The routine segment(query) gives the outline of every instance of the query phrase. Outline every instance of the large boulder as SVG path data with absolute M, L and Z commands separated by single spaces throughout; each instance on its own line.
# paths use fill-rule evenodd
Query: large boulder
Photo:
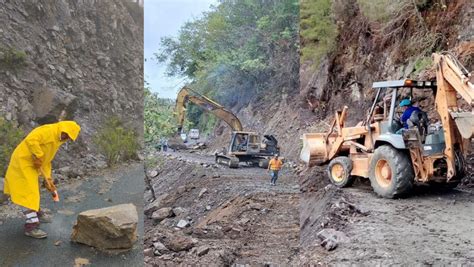
M 137 240 L 137 230 L 138 216 L 136 207 L 132 204 L 122 204 L 115 206 L 99 209 L 85 211 L 79 214 L 75 223 L 71 237 L 71 240 L 78 243 L 81 243 L 101 249 L 105 250 L 110 249 L 127 249 L 132 247 Z
M 62 112 L 65 112 L 66 117 L 63 119 L 71 118 L 77 109 L 78 101 L 77 97 L 67 92 L 52 88 L 46 87 L 40 87 L 39 90 L 36 90 L 33 97 L 33 110 L 36 117 L 36 121 L 40 124 L 44 124 L 57 122 L 60 117 Z

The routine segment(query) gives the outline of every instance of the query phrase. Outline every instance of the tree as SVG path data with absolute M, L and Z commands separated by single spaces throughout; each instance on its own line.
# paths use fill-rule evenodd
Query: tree
M 167 64 L 167 75 L 172 76 L 184 76 L 192 81 L 192 88 L 207 96 L 215 99 L 226 107 L 233 108 L 237 110 L 265 94 L 280 93 L 281 90 L 291 90 L 298 82 L 298 29 L 299 7 L 298 1 L 294 0 L 256 1 L 245 0 L 243 1 L 221 1 L 219 5 L 211 7 L 211 11 L 203 13 L 201 17 L 193 21 L 187 22 L 180 30 L 176 38 L 168 37 L 162 38 L 160 49 L 155 55 L 159 62 Z M 202 115 L 201 111 L 191 110 L 188 117 L 198 126 Z

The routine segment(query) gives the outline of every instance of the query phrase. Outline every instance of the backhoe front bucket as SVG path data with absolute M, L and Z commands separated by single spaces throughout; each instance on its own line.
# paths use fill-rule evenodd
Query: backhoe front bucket
M 300 159 L 307 164 L 311 166 L 317 165 L 325 163 L 328 159 L 329 148 L 325 140 L 327 135 L 324 133 L 308 133 L 303 135 L 302 139 L 303 143 L 303 147 L 300 154 Z
M 468 139 L 472 138 L 474 134 L 474 114 L 470 112 L 450 112 L 451 115 L 455 122 L 460 133 L 463 138 Z

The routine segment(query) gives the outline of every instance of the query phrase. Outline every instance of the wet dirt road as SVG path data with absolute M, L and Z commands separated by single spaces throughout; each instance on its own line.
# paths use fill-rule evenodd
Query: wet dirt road
M 301 221 L 303 226 L 301 234 L 302 238 L 302 245 L 306 248 L 302 252 L 302 263 L 309 265 L 313 264 L 328 265 L 348 265 L 352 264 L 373 266 L 402 265 L 440 265 L 471 266 L 474 262 L 474 201 L 473 188 L 465 188 L 450 190 L 437 190 L 424 186 L 417 187 L 409 198 L 392 200 L 380 198 L 373 193 L 369 183 L 365 182 L 341 190 L 325 189 L 323 184 L 318 186 L 311 192 L 304 193 L 302 197 Z M 325 220 L 330 223 L 328 227 L 341 231 L 351 240 L 347 243 L 342 244 L 332 251 L 327 251 L 319 245 L 319 240 L 315 235 L 323 228 L 320 223 Z M 349 214 L 344 211 L 337 211 L 337 202 L 341 197 L 355 204 L 357 208 L 367 215 Z M 323 179 L 320 174 L 312 179 Z
M 54 213 L 53 223 L 40 225 L 49 235 L 47 239 L 37 240 L 24 236 L 23 231 L 24 219 L 16 214 L 11 215 L 7 218 L 0 217 L 1 224 L 0 229 L 0 266 L 74 266 L 76 258 L 87 258 L 92 266 L 143 266 L 143 250 L 142 246 L 143 238 L 143 204 L 144 168 L 142 163 L 136 163 L 128 165 L 121 166 L 111 171 L 95 176 L 73 180 L 57 185 L 61 200 L 59 203 L 53 203 L 50 196 L 46 191 L 42 191 L 41 206 L 49 209 Z M 139 239 L 132 250 L 116 254 L 102 253 L 88 246 L 70 242 L 70 234 L 78 213 L 86 210 L 116 205 L 124 203 L 133 203 L 137 208 L 139 219 Z M 58 247 L 54 244 L 60 240 Z
M 156 195 L 162 197 L 159 208 L 168 207 L 178 211 L 174 215 L 161 221 L 152 220 L 150 214 L 145 221 L 145 248 L 149 251 L 145 256 L 146 266 L 173 266 L 179 264 L 209 266 L 229 266 L 235 264 L 248 264 L 252 266 L 261 266 L 265 264 L 285 266 L 295 265 L 297 260 L 299 237 L 299 191 L 298 182 L 290 169 L 283 170 L 276 186 L 271 186 L 269 176 L 266 170 L 260 168 L 241 166 L 237 169 L 229 169 L 228 167 L 215 165 L 213 156 L 184 153 L 158 153 L 153 156 L 160 159 L 156 166 L 150 166 L 149 170 L 157 170 L 160 174 L 151 180 Z M 161 243 L 170 247 L 182 240 L 188 237 L 193 244 L 191 248 L 183 249 L 163 249 L 153 256 L 153 250 Z M 180 228 L 176 227 L 179 220 L 185 220 L 190 223 L 190 227 Z

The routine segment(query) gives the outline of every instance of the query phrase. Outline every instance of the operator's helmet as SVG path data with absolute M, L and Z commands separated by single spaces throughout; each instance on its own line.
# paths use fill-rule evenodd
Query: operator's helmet
M 278 157 L 279 155 L 278 154 L 274 154 L 274 157 Z
M 403 99 L 400 103 L 399 105 L 400 107 L 409 106 L 412 104 L 410 100 L 411 99 Z

